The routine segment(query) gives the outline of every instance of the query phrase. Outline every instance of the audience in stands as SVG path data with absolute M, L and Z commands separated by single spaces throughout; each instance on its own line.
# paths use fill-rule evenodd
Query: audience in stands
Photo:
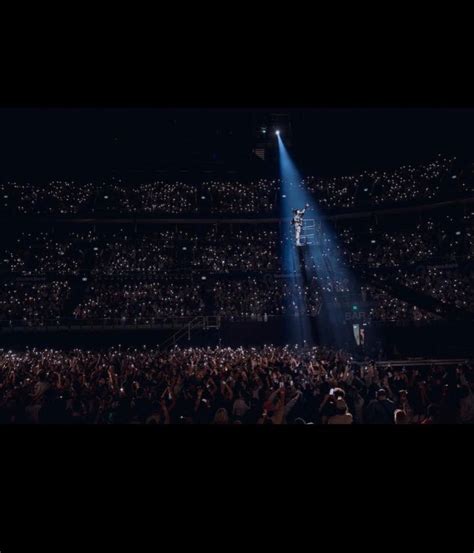
M 174 180 L 133 183 L 115 179 L 106 182 L 84 183 L 65 181 L 54 181 L 42 184 L 27 182 L 0 182 L 0 212 L 27 215 L 65 215 L 113 213 L 140 215 L 167 215 L 207 213 L 213 214 L 256 215 L 277 214 L 279 207 L 280 180 L 262 178 L 255 181 L 221 180 L 186 182 Z M 391 171 L 367 171 L 355 176 L 321 177 L 306 176 L 300 184 L 310 191 L 321 208 L 331 210 L 354 210 L 393 205 L 403 205 L 466 197 L 474 191 L 474 166 L 459 164 L 456 159 L 438 156 L 435 160 L 415 166 L 407 165 Z
M 472 263 L 474 248 L 474 217 L 471 211 L 409 219 L 398 229 L 388 222 L 363 224 L 359 221 L 339 223 L 333 237 L 322 231 L 316 238 L 318 255 L 313 258 L 310 249 L 304 260 L 313 275 L 308 283 L 292 283 L 283 274 L 282 250 L 287 247 L 276 225 L 162 225 L 151 231 L 135 231 L 131 228 L 68 232 L 64 230 L 12 233 L 4 236 L 0 264 L 3 275 L 3 291 L 0 295 L 0 324 L 43 324 L 44 319 L 120 319 L 124 325 L 139 320 L 145 325 L 162 316 L 220 315 L 234 319 L 260 319 L 272 316 L 304 312 L 316 316 L 324 303 L 351 301 L 362 305 L 372 321 L 391 323 L 429 323 L 440 318 L 440 314 L 409 304 L 365 279 L 364 271 L 372 271 L 381 282 L 390 281 L 463 311 L 474 311 Z M 357 281 L 327 269 L 338 264 L 361 276 Z M 188 282 L 187 286 L 165 284 L 180 275 Z M 30 278 L 44 280 L 39 295 L 35 290 L 39 284 L 22 282 Z M 47 305 L 40 307 L 41 297 Z M 187 293 L 190 301 L 184 306 Z M 60 281 L 61 291 L 55 292 Z

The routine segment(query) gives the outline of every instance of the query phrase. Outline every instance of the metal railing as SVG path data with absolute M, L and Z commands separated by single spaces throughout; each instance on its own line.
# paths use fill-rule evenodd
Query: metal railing
M 178 341 L 186 336 L 187 336 L 189 342 L 191 338 L 191 332 L 199 328 L 202 329 L 207 329 L 205 318 L 207 317 L 195 317 L 184 326 L 174 333 L 160 345 L 160 349 L 164 349 L 172 345 L 177 345 Z
M 197 320 L 202 321 L 202 325 L 204 329 L 215 328 L 220 328 L 221 316 L 195 315 L 185 316 L 145 318 L 99 318 L 77 319 L 69 317 L 61 317 L 54 319 L 13 320 L 0 319 L 0 331 L 7 332 L 20 331 L 18 332 L 64 330 L 75 329 L 73 330 L 120 329 L 128 330 L 139 329 L 181 329 Z
M 376 361 L 376 366 L 407 367 L 435 366 L 450 366 L 463 364 L 469 361 L 467 358 L 441 359 L 408 358 L 401 360 L 396 360 Z M 363 362 L 353 361 L 354 364 L 362 366 L 367 364 L 367 362 Z
M 189 321 L 196 317 L 196 315 L 188 316 L 148 317 L 124 318 L 111 318 L 113 317 L 79 319 L 68 317 L 60 317 L 52 319 L 47 319 L 40 318 L 29 320 L 10 320 L 4 319 L 0 320 L 0 328 L 20 330 L 34 329 L 85 328 L 122 328 L 126 329 L 141 328 L 176 328 L 181 327 Z

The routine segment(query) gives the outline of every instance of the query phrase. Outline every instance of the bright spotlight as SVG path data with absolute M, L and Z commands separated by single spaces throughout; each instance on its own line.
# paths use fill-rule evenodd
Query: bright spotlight
M 280 131 L 278 130 L 276 130 L 275 134 L 278 135 L 280 134 Z

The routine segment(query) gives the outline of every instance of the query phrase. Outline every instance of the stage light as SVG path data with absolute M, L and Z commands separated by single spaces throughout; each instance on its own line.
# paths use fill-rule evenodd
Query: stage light
M 287 311 L 293 311 L 293 306 L 296 306 L 298 325 L 293 321 L 285 326 L 285 332 L 292 341 L 300 344 L 311 343 L 317 334 L 318 340 L 343 347 L 345 329 L 343 307 L 335 303 L 333 290 L 337 288 L 337 281 L 346 279 L 357 284 L 352 274 L 338 259 L 339 246 L 335 229 L 321 217 L 318 204 L 307 189 L 303 180 L 282 139 L 278 137 L 281 189 L 281 219 L 289 222 L 293 218 L 292 209 L 309 204 L 311 211 L 311 219 L 318 219 L 321 235 L 331 237 L 331 240 L 323 244 L 316 241 L 311 244 L 303 251 L 296 252 L 294 231 L 289 224 L 282 226 L 282 271 L 287 276 L 289 305 Z M 321 316 L 316 321 L 310 317 L 311 312 L 310 297 L 300 293 L 306 286 L 310 287 L 315 280 L 331 285 L 322 287 L 319 307 L 323 308 Z M 350 303 L 347 307 L 355 317 L 358 313 L 358 305 Z
M 278 130 L 276 130 L 275 134 L 278 135 L 280 134 L 280 131 Z

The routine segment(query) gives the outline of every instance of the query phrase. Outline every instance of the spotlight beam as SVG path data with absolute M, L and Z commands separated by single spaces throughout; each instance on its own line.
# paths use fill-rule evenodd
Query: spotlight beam
M 278 129 L 276 133 L 278 139 L 281 182 L 281 193 L 280 204 L 282 224 L 281 233 L 283 272 L 287 288 L 286 301 L 286 308 L 287 334 L 289 342 L 304 344 L 312 343 L 311 327 L 308 314 L 308 305 L 305 293 L 305 276 L 301 269 L 303 265 L 300 259 L 301 252 L 295 247 L 294 233 L 292 228 L 289 224 L 292 210 L 296 205 L 303 207 L 305 203 L 301 196 L 298 184 L 301 180 L 299 173 L 288 154 Z
M 302 296 L 302 286 L 307 282 L 310 295 L 318 295 L 322 302 L 323 316 L 318 319 L 318 333 L 325 342 L 340 347 L 344 346 L 346 330 L 344 314 L 345 302 L 343 289 L 357 289 L 357 282 L 343 261 L 338 237 L 331 224 L 323 219 L 319 207 L 305 186 L 302 178 L 287 150 L 280 135 L 276 135 L 278 139 L 281 182 L 280 210 L 282 222 L 282 252 L 283 272 L 294 276 L 290 281 L 290 298 L 294 305 L 298 305 L 298 312 L 302 325 L 299 338 L 310 333 L 310 319 L 308 315 L 309 297 Z M 289 224 L 292 217 L 292 209 L 302 209 L 307 203 L 310 207 L 311 219 L 315 219 L 317 226 L 315 230 L 315 240 L 311 243 L 301 247 L 296 246 L 294 229 Z

